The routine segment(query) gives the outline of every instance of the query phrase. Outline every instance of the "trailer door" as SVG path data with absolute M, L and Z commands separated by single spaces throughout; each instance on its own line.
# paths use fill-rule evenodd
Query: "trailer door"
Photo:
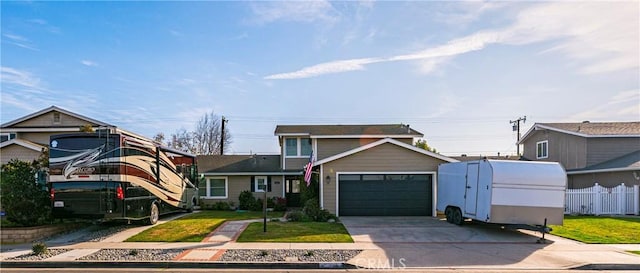
M 479 176 L 479 164 L 475 163 L 469 163 L 467 166 L 466 184 L 465 195 L 465 214 L 474 215 L 476 214 L 477 206 L 477 199 Z

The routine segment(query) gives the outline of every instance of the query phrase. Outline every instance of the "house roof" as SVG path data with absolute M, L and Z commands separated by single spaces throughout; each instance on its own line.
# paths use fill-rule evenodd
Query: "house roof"
M 374 137 L 422 137 L 423 134 L 413 129 L 408 125 L 400 124 L 379 124 L 377 125 L 371 124 L 365 125 L 278 125 L 275 130 L 275 136 L 307 135 L 313 138 L 332 137 L 340 137 L 344 138 L 355 137 Z
M 11 139 L 11 140 L 0 143 L 0 149 L 4 148 L 11 145 L 17 145 L 36 151 L 40 152 L 46 147 L 39 144 L 29 141 L 22 139 Z
M 197 158 L 199 173 L 205 174 L 232 175 L 237 175 L 274 174 L 300 174 L 300 172 L 283 172 L 280 166 L 280 155 L 198 155 Z
M 49 107 L 28 115 L 19 118 L 0 125 L 1 128 L 11 127 L 22 122 L 39 116 L 53 111 L 59 112 L 76 118 L 81 119 L 96 125 L 108 127 L 116 127 L 112 125 L 101 121 L 99 121 L 79 114 L 54 106 Z
M 458 162 L 458 160 L 451 158 L 419 148 L 399 141 L 391 138 L 386 138 L 379 140 L 339 154 L 329 157 L 325 158 L 314 163 L 314 166 L 318 166 L 341 158 L 346 157 L 377 146 L 387 143 L 393 144 L 404 148 L 410 150 L 448 162 Z
M 538 130 L 550 130 L 572 135 L 584 137 L 640 137 L 640 122 L 581 122 L 579 123 L 536 123 L 525 133 L 519 142 L 519 144 L 523 143 L 528 137 Z
M 638 150 L 616 158 L 615 158 L 596 164 L 579 169 L 567 170 L 567 174 L 576 174 L 595 173 L 599 172 L 622 171 L 631 171 L 640 170 L 640 150 Z

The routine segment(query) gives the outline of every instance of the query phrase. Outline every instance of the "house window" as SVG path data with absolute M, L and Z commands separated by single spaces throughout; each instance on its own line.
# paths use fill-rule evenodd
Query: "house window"
M 264 192 L 267 188 L 267 177 L 265 176 L 256 176 L 254 182 L 255 180 L 254 187 L 254 192 Z
M 312 142 L 310 138 L 285 138 L 285 153 L 287 157 L 299 157 L 310 156 L 312 151 Z
M 14 133 L 1 133 L 0 136 L 0 142 L 3 142 L 11 140 L 16 138 L 16 134 Z
M 541 159 L 548 158 L 548 142 L 546 139 L 545 141 L 541 141 L 536 143 L 536 157 L 537 159 Z
M 61 122 L 61 118 L 60 113 L 56 112 L 54 112 L 53 115 L 53 123 L 56 124 L 60 124 Z
M 216 199 L 226 199 L 228 196 L 228 181 L 227 177 L 210 177 L 212 178 L 207 178 L 206 183 L 206 187 L 200 189 L 200 193 L 201 197 L 205 198 Z

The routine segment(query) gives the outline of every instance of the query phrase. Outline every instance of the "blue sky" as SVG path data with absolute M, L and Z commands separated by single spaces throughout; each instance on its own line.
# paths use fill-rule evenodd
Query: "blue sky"
M 515 154 L 515 135 L 508 121 L 527 115 L 523 132 L 536 122 L 625 121 L 640 120 L 640 2 L 378 2 L 374 1 L 324 2 L 16 2 L 1 1 L 1 123 L 6 122 L 41 109 L 54 105 L 151 137 L 159 132 L 170 134 L 181 128 L 192 129 L 198 118 L 208 111 L 227 117 L 233 140 L 229 153 L 278 153 L 278 144 L 273 132 L 277 124 L 319 124 L 404 123 L 423 133 L 429 144 L 445 155 L 474 155 Z

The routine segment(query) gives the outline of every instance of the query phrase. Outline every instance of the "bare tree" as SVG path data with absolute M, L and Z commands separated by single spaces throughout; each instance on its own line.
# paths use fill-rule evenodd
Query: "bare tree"
M 164 143 L 165 139 L 165 137 L 164 133 L 160 132 L 156 134 L 153 138 L 153 140 L 159 143 Z
M 221 148 L 220 142 L 222 138 L 222 119 L 213 113 L 213 111 L 202 116 L 197 123 L 194 131 L 189 132 L 184 129 L 180 129 L 176 133 L 171 135 L 170 139 L 168 140 L 167 145 L 173 148 L 189 152 L 194 154 L 205 155 L 221 154 L 220 148 Z M 231 136 L 227 128 L 224 129 L 224 138 L 225 150 L 231 142 Z

